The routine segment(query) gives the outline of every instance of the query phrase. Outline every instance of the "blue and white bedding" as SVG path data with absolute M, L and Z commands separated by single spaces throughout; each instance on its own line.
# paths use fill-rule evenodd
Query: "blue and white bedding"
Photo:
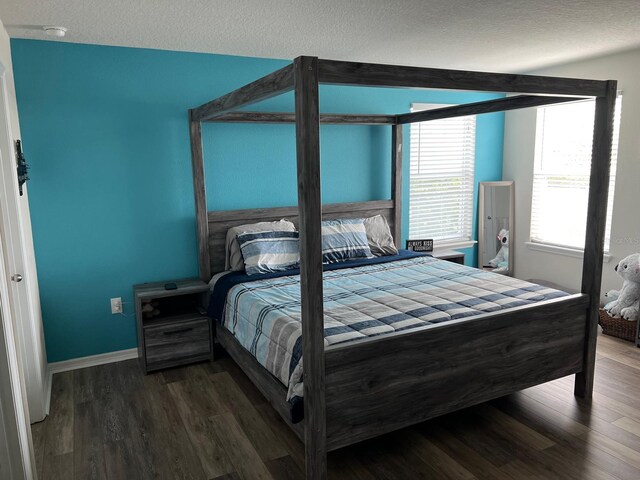
M 323 221 L 321 226 L 322 238 L 322 243 L 323 263 L 335 263 L 358 258 L 369 258 L 373 257 L 369 245 L 363 219 L 341 219 Z
M 563 292 L 506 276 L 484 271 L 410 252 L 403 251 L 398 255 L 325 266 L 324 287 L 325 346 L 398 331 L 411 329 L 533 303 L 567 295 Z M 215 278 L 209 314 L 217 320 L 270 372 L 288 387 L 288 400 L 294 405 L 303 395 L 302 355 L 299 270 L 248 276 L 236 271 Z

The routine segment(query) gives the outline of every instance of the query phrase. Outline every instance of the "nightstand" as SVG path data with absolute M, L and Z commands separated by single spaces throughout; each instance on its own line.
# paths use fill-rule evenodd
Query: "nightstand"
M 448 249 L 442 249 L 440 250 L 435 250 L 430 254 L 435 258 L 439 258 L 437 259 L 446 260 L 455 263 L 460 264 L 464 264 L 465 253 L 454 250 Z
M 134 286 L 134 300 L 135 304 L 138 340 L 138 354 L 144 373 L 156 370 L 206 360 L 212 359 L 213 335 L 211 322 L 206 313 L 206 304 L 209 293 L 209 286 L 199 279 L 187 279 L 166 282 L 148 283 Z M 164 288 L 167 283 L 174 283 L 177 288 L 173 289 Z

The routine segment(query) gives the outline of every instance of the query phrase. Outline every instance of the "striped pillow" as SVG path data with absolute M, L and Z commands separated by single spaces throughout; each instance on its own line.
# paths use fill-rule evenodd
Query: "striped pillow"
M 249 275 L 287 270 L 298 266 L 300 257 L 299 250 L 299 241 L 298 232 L 284 231 L 267 231 L 263 232 L 255 232 L 245 233 L 237 235 L 237 240 L 241 250 L 245 266 L 246 273 Z
M 333 263 L 355 258 L 370 258 L 373 256 L 369 247 L 363 219 L 342 219 L 340 220 L 322 221 L 322 241 L 323 263 Z

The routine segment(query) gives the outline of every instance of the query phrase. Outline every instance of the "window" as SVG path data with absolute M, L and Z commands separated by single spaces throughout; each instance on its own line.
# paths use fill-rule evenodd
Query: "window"
M 538 108 L 537 119 L 531 221 L 531 242 L 578 249 L 584 249 L 591 157 L 591 150 L 594 125 L 595 99 Z M 612 212 L 617 160 L 617 151 L 621 110 L 621 96 L 619 93 L 615 108 L 610 178 L 605 237 L 605 252 L 609 251 Z
M 472 240 L 476 122 L 476 116 L 467 116 L 411 124 L 410 143 L 410 189 L 409 238 L 432 238 L 437 245 L 463 244 Z M 413 104 L 412 112 L 440 107 L 438 105 Z

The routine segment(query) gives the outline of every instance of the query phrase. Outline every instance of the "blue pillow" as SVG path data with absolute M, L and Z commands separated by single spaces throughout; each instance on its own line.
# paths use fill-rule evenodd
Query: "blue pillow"
M 358 258 L 372 258 L 373 256 L 369 247 L 363 219 L 342 219 L 340 220 L 322 221 L 322 241 L 323 263 L 333 263 Z
M 299 249 L 299 239 L 298 232 L 284 231 L 268 231 L 264 232 L 258 232 L 246 233 L 237 235 L 238 245 L 239 243 L 244 262 L 246 273 L 250 275 L 261 273 L 266 273 L 286 270 L 298 267 L 300 258 Z

